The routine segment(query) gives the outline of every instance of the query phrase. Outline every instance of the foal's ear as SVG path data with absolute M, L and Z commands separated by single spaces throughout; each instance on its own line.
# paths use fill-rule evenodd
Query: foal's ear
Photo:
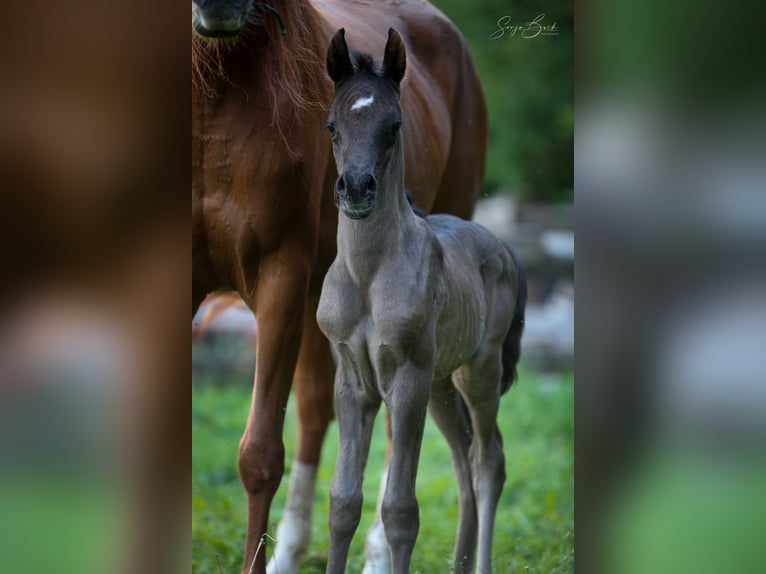
M 349 76 L 353 75 L 354 71 L 345 39 L 345 28 L 340 28 L 333 37 L 328 48 L 326 60 L 327 70 L 330 77 L 336 85 Z
M 398 85 L 401 81 L 404 75 L 406 67 L 406 50 L 402 39 L 398 32 L 392 28 L 389 28 L 387 43 L 385 49 L 383 63 L 383 75 Z

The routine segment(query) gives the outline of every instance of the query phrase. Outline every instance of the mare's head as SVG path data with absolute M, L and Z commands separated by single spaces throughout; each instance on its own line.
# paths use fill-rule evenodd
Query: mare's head
M 404 44 L 399 34 L 390 28 L 381 67 L 375 66 L 369 55 L 356 55 L 352 58 L 346 43 L 344 30 L 340 29 L 331 40 L 327 55 L 327 70 L 335 85 L 335 95 L 327 125 L 331 135 L 334 155 L 339 175 L 335 189 L 339 207 L 351 219 L 364 219 L 372 213 L 376 206 L 380 182 L 385 181 L 394 156 L 398 164 L 402 161 L 401 134 L 400 84 L 405 71 L 406 57 Z M 390 177 L 402 177 L 403 171 Z
M 192 0 L 192 26 L 194 31 L 201 36 L 208 38 L 224 38 L 237 36 L 243 28 L 254 9 L 265 10 L 273 14 L 279 21 L 283 34 L 286 33 L 282 18 L 278 11 L 270 5 L 250 0 Z

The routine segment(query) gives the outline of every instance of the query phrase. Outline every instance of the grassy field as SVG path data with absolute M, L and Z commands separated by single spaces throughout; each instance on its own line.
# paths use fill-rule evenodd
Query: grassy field
M 499 505 L 494 546 L 494 573 L 568 573 L 574 571 L 573 536 L 573 382 L 571 374 L 542 379 L 536 373 L 521 370 L 520 379 L 504 397 L 499 419 L 506 451 L 507 482 Z M 239 572 L 246 514 L 245 495 L 238 477 L 236 460 L 238 441 L 246 418 L 250 393 L 248 379 L 230 381 L 196 380 L 193 389 L 193 484 L 192 557 L 194 574 L 234 574 Z M 417 488 L 422 525 L 410 568 L 413 573 L 438 574 L 449 572 L 457 515 L 457 495 L 446 443 L 430 419 L 425 430 Z M 328 495 L 337 449 L 337 424 L 332 425 L 328 435 L 319 472 L 313 520 L 313 540 L 301 574 L 323 573 L 328 542 Z M 378 415 L 364 488 L 365 499 L 362 521 L 350 551 L 348 572 L 361 572 L 363 562 L 364 537 L 373 520 L 377 493 L 385 454 L 385 416 Z M 287 480 L 297 435 L 297 421 L 291 400 L 285 425 L 286 475 L 273 505 L 269 534 L 274 535 L 286 495 Z

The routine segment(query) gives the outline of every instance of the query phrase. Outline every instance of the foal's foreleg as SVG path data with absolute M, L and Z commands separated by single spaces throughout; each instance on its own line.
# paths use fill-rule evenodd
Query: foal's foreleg
M 304 316 L 304 327 L 295 375 L 294 391 L 300 425 L 300 434 L 297 452 L 292 465 L 288 498 L 276 535 L 276 544 L 273 555 L 267 566 L 267 574 L 296 574 L 298 566 L 310 542 L 312 509 L 314 498 L 317 468 L 321 452 L 321 447 L 329 423 L 333 416 L 333 384 L 335 369 L 328 341 L 318 328 L 316 321 L 317 299 L 309 299 Z
M 363 499 L 362 488 L 363 471 L 367 460 L 375 415 L 380 403 L 366 401 L 359 395 L 355 384 L 351 379 L 353 375 L 348 367 L 340 364 L 336 378 L 335 398 L 340 437 L 339 448 L 330 496 L 330 544 L 326 573 L 331 574 L 344 574 L 351 540 L 360 520 Z
M 392 568 L 393 574 L 408 574 L 411 557 L 419 529 L 419 513 L 415 490 L 416 477 L 432 375 L 432 370 L 422 370 L 408 364 L 398 369 L 390 395 L 386 398 L 392 421 L 392 453 L 385 495 L 383 500 L 381 513 L 386 537 L 391 548 Z
M 429 411 L 433 419 L 449 444 L 451 453 L 453 470 L 457 479 L 459 498 L 459 518 L 454 550 L 454 574 L 469 574 L 472 570 L 474 562 L 477 542 L 477 517 L 476 502 L 473 489 L 471 463 L 469 452 L 473 435 L 470 420 L 462 399 L 452 383 L 451 377 L 434 383 L 429 404 Z

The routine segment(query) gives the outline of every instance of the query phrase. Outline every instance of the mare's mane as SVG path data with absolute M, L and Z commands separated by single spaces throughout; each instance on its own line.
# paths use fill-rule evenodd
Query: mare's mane
M 282 36 L 279 24 L 270 13 L 253 8 L 237 38 L 211 39 L 203 38 L 192 31 L 192 74 L 193 98 L 201 101 L 218 98 L 220 86 L 224 84 L 236 85 L 229 77 L 227 62 L 230 58 L 246 57 L 257 71 L 259 83 L 266 86 L 270 97 L 270 106 L 275 124 L 279 123 L 280 101 L 286 95 L 295 111 L 307 111 L 325 108 L 327 84 L 321 72 L 324 66 L 322 37 L 318 21 L 319 15 L 308 2 L 291 0 L 272 0 L 271 4 L 282 15 L 288 33 Z

